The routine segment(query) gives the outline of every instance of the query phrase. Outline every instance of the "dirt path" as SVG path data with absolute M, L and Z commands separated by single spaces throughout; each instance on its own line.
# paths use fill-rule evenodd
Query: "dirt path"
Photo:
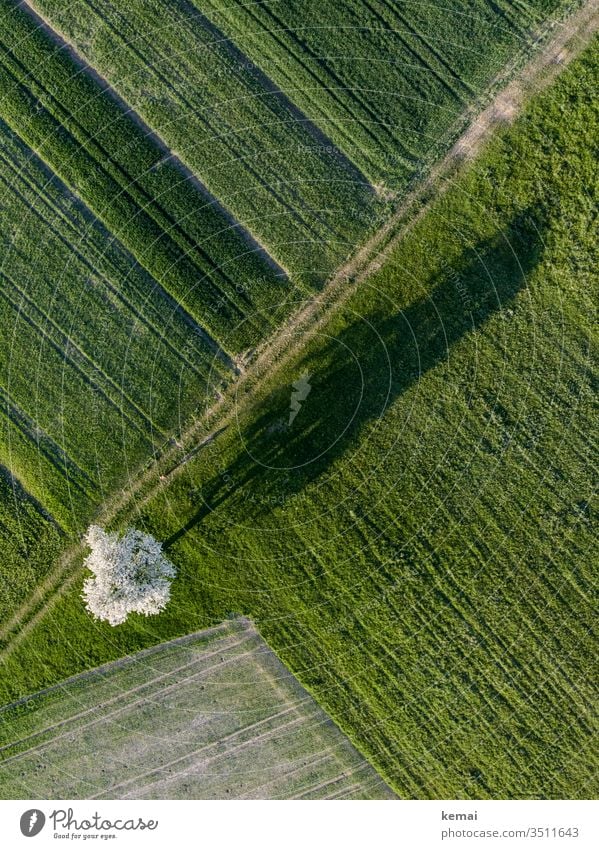
M 363 280 L 380 266 L 392 248 L 427 210 L 428 205 L 421 202 L 435 188 L 435 198 L 448 188 L 452 176 L 458 171 L 465 158 L 472 158 L 492 135 L 496 127 L 505 124 L 507 104 L 513 104 L 509 117 L 513 120 L 528 98 L 548 85 L 565 65 L 586 46 L 599 25 L 599 0 L 589 0 L 581 10 L 561 24 L 557 32 L 538 54 L 524 67 L 517 80 L 511 80 L 519 61 L 512 61 L 493 82 L 491 90 L 508 80 L 484 110 L 473 118 L 448 153 L 431 171 L 425 180 L 399 206 L 385 224 L 338 269 L 322 292 L 312 298 L 289 318 L 280 329 L 257 349 L 250 363 L 233 386 L 235 399 L 227 396 L 205 410 L 204 419 L 188 431 L 180 441 L 184 446 L 193 443 L 199 434 L 216 430 L 215 417 L 223 431 L 232 420 L 253 403 L 253 396 L 244 396 L 244 385 L 251 380 L 253 385 L 272 377 L 273 370 L 280 370 L 298 353 L 294 343 L 299 334 L 309 342 L 353 293 L 353 285 Z M 114 499 L 102 515 L 108 522 L 158 472 L 151 468 L 135 480 L 119 499 Z M 180 461 L 171 463 L 173 471 L 164 475 L 162 481 L 167 480 L 183 465 Z M 542 42 L 555 27 L 549 23 L 535 43 Z M 167 459 L 165 454 L 159 463 L 162 467 Z M 554 61 L 558 55 L 562 58 L 559 64 Z M 171 461 L 177 451 L 170 453 Z
M 488 92 L 494 92 L 482 112 L 474 103 L 461 118 L 465 128 L 449 151 L 430 171 L 428 175 L 411 195 L 406 198 L 390 218 L 338 273 L 350 277 L 359 273 L 361 280 L 383 263 L 388 252 L 414 223 L 415 219 L 406 220 L 421 198 L 435 188 L 435 198 L 448 187 L 450 178 L 457 172 L 464 161 L 474 159 L 484 144 L 490 139 L 497 128 L 514 121 L 530 97 L 546 88 L 567 65 L 588 45 L 599 26 L 599 0 L 588 0 L 578 11 L 561 23 L 548 22 L 529 50 L 541 46 L 519 71 L 520 57 L 516 58 L 502 69 L 489 86 Z
M 285 368 L 297 354 L 297 337 L 307 342 L 316 335 L 353 293 L 355 284 L 363 280 L 380 266 L 391 249 L 425 213 L 432 197 L 436 198 L 448 188 L 464 161 L 473 158 L 498 127 L 515 118 L 528 99 L 551 83 L 556 76 L 590 41 L 599 26 L 599 0 L 590 0 L 562 23 L 548 22 L 529 50 L 536 49 L 532 58 L 522 67 L 522 56 L 510 62 L 494 80 L 487 93 L 487 105 L 477 113 L 474 104 L 463 117 L 465 128 L 450 150 L 415 190 L 404 199 L 389 219 L 333 276 L 323 291 L 305 304 L 268 340 L 255 352 L 253 360 L 231 387 L 232 391 L 205 410 L 203 419 L 192 426 L 180 440 L 180 445 L 165 452 L 159 460 L 140 472 L 120 495 L 107 502 L 95 521 L 106 526 L 132 502 L 139 508 L 183 468 L 179 458 L 191 450 L 196 440 L 219 428 L 224 428 L 251 406 L 256 396 L 255 392 L 244 394 L 243 389 L 251 381 L 254 389 L 272 379 L 273 374 Z M 0 660 L 10 653 L 44 615 L 48 605 L 58 599 L 79 577 L 80 570 L 77 565 L 84 552 L 83 546 L 77 545 L 66 551 L 56 567 L 34 591 L 27 601 L 0 630 L 0 639 L 5 643 Z

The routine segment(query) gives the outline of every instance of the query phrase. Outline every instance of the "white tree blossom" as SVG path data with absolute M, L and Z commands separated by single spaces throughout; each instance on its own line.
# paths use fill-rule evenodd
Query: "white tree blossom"
M 87 609 L 97 620 L 104 620 L 115 626 L 123 623 L 131 611 L 148 616 L 158 614 L 166 605 L 170 597 L 170 581 L 176 574 L 175 566 L 163 555 L 161 544 L 151 536 L 130 527 L 120 539 L 118 533 L 108 533 L 100 527 L 91 525 L 84 538 L 91 550 L 84 564 L 95 576 L 84 581 L 83 594 Z

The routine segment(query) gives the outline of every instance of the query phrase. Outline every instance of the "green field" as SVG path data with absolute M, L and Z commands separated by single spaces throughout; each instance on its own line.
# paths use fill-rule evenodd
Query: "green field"
M 446 152 L 461 125 L 464 110 L 518 52 L 525 56 L 543 21 L 569 5 L 557 0 L 537 0 L 525 3 L 460 0 L 450 3 L 378 0 L 344 0 L 343 4 L 318 0 L 266 0 L 241 4 L 228 0 L 195 0 L 195 5 L 250 58 L 258 64 L 376 185 L 384 189 L 403 189 L 421 174 L 424 167 Z M 45 7 L 59 5 L 60 0 L 41 0 Z
M 6 702 L 96 664 L 241 613 L 252 617 L 271 646 L 399 795 L 423 798 L 592 797 L 597 763 L 589 749 L 593 730 L 593 648 L 592 399 L 594 148 L 599 122 L 593 98 L 599 67 L 596 49 L 573 63 L 548 92 L 534 100 L 513 128 L 503 130 L 394 247 L 380 270 L 363 281 L 316 339 L 298 348 L 296 360 L 255 392 L 253 407 L 147 502 L 131 507 L 132 520 L 164 541 L 179 570 L 168 609 L 155 620 L 136 619 L 115 630 L 92 621 L 82 609 L 79 580 L 33 627 L 6 660 L 1 691 Z M 292 383 L 307 372 L 312 387 L 291 428 L 288 424 Z
M 53 691 L 37 694 L 19 705 L 0 711 L 0 798 L 134 798 L 391 799 L 391 791 L 269 649 L 250 623 L 237 620 L 139 654 L 66 682 Z M 1 732 L 9 727 L 10 738 Z
M 4 123 L 0 122 L 0 228 L 5 238 L 0 277 L 2 284 L 0 301 L 2 394 L 0 458 L 66 530 L 78 528 L 94 507 L 138 465 L 166 442 L 181 420 L 193 413 L 211 380 L 216 383 L 227 371 L 195 324 L 86 209 Z
M 404 177 L 387 180 L 380 169 L 399 160 L 413 120 L 425 127 L 431 112 L 447 114 L 441 94 L 452 74 L 464 77 L 463 91 L 451 99 L 454 118 L 485 89 L 498 67 L 531 41 L 530 27 L 559 5 L 538 3 L 515 15 L 499 7 L 474 16 L 459 38 L 468 38 L 469 50 L 455 50 L 448 39 L 434 69 L 423 34 L 416 36 L 418 50 L 395 31 L 395 17 L 364 2 L 349 5 L 365 22 L 363 29 L 344 28 L 352 51 L 359 43 L 380 61 L 356 65 L 357 78 L 350 78 L 320 42 L 306 44 L 306 57 L 321 53 L 319 85 L 308 85 L 293 43 L 276 47 L 270 30 L 246 44 L 208 2 L 202 10 L 188 3 L 153 0 L 121 7 L 107 2 L 68 4 L 40 0 L 31 5 L 58 30 L 54 31 L 25 4 L 4 0 L 0 12 L 0 236 L 2 247 L 0 314 L 0 461 L 67 534 L 79 533 L 97 509 L 235 379 L 240 357 L 270 336 L 300 300 L 309 297 L 382 219 L 392 204 L 379 183 L 402 187 L 450 144 L 451 134 L 441 121 L 434 150 L 424 129 Z M 410 100 L 399 86 L 391 115 L 385 91 L 405 64 L 404 83 L 420 93 Z M 294 3 L 286 6 L 286 38 L 306 40 Z M 0 576 L 11 575 L 19 595 L 30 585 L 28 570 L 15 570 L 7 563 Z M 317 8 L 309 8 L 311 38 L 324 37 Z M 289 79 L 281 75 L 275 56 L 281 49 L 290 60 Z M 338 128 L 348 127 L 364 155 L 358 155 Z M 422 31 L 418 9 L 409 7 L 414 33 Z M 476 74 L 464 58 L 479 44 Z M 338 117 L 332 95 L 344 102 L 347 115 Z M 380 153 L 376 164 L 367 152 L 368 143 Z M 381 72 L 392 54 L 391 78 Z M 240 5 L 238 27 L 247 32 Z M 429 26 L 442 26 L 432 11 Z M 369 89 L 375 81 L 381 98 Z
M 0 118 L 23 140 L 111 232 L 164 289 L 203 327 L 224 350 L 235 354 L 260 340 L 275 325 L 276 306 L 289 297 L 290 282 L 250 240 L 250 236 L 204 190 L 196 187 L 150 135 L 131 118 L 126 107 L 83 70 L 40 29 L 29 15 L 7 2 L 0 17 Z
M 45 574 L 58 554 L 63 543 L 62 534 L 45 511 L 24 491 L 19 483 L 4 467 L 0 466 L 0 621 L 19 606 Z
M 78 52 L 90 63 L 168 144 L 245 228 L 255 234 L 271 254 L 298 279 L 319 285 L 347 255 L 377 219 L 378 206 L 372 185 L 298 108 L 293 100 L 277 89 L 252 62 L 221 35 L 192 5 L 184 0 L 135 0 L 124 5 L 106 0 L 68 4 L 60 1 L 32 3 L 74 44 Z

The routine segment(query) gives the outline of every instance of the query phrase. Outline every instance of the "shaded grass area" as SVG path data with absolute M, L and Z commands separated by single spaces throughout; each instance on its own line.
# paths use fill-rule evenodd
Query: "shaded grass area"
M 524 210 L 503 231 L 466 250 L 452 266 L 452 274 L 440 274 L 441 279 L 424 295 L 396 313 L 388 302 L 371 313 L 357 314 L 354 322 L 345 324 L 327 343 L 310 352 L 294 366 L 299 375 L 308 375 L 310 390 L 304 413 L 300 412 L 289 426 L 290 385 L 279 386 L 264 399 L 263 408 L 241 434 L 245 448 L 227 468 L 226 475 L 217 474 L 202 487 L 202 505 L 187 523 L 165 541 L 167 550 L 239 491 L 247 492 L 256 483 L 262 492 L 265 484 L 273 489 L 273 495 L 298 493 L 327 473 L 342 456 L 355 452 L 365 428 L 379 421 L 394 401 L 447 359 L 452 346 L 484 324 L 497 310 L 506 309 L 537 265 L 544 241 L 536 210 Z M 485 269 L 492 268 L 488 281 L 484 281 Z
M 594 153 L 599 118 L 593 99 L 599 63 L 590 49 L 466 170 L 390 254 L 381 270 L 368 278 L 320 336 L 255 399 L 254 411 L 205 448 L 153 501 L 125 517 L 165 540 L 179 571 L 170 605 L 157 620 L 135 620 L 114 630 L 94 623 L 83 613 L 79 584 L 60 599 L 4 663 L 2 692 L 6 701 L 100 662 L 217 621 L 232 612 L 251 614 L 276 652 L 400 795 L 424 798 L 591 797 L 598 766 L 589 749 L 594 728 L 593 553 L 593 355 Z M 308 372 L 311 388 L 290 428 L 288 422 L 292 383 Z
M 19 483 L 4 467 L 0 465 L 0 620 L 21 603 L 43 577 L 57 556 L 63 543 L 62 534 L 48 515 L 23 489 Z

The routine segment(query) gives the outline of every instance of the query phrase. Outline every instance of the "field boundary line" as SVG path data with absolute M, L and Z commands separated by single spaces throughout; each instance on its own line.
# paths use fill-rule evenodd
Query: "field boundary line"
M 322 292 L 308 299 L 275 333 L 256 348 L 249 363 L 245 363 L 237 380 L 231 385 L 237 398 L 225 397 L 206 411 L 203 420 L 191 426 L 179 442 L 184 446 L 202 432 L 209 434 L 217 426 L 213 420 L 217 416 L 220 427 L 228 425 L 244 406 L 251 405 L 253 399 L 243 396 L 242 389 L 248 379 L 270 380 L 274 369 L 280 370 L 297 355 L 289 338 L 301 332 L 303 341 L 312 338 L 344 304 L 353 293 L 355 286 L 379 268 L 393 248 L 426 213 L 431 203 L 449 188 L 452 178 L 460 171 L 465 160 L 469 160 L 504 122 L 497 113 L 498 105 L 520 88 L 526 88 L 519 100 L 520 108 L 534 94 L 550 83 L 560 70 L 579 53 L 591 39 L 599 26 L 599 0 L 589 0 L 584 6 L 561 26 L 557 34 L 530 62 L 517 80 L 511 78 L 516 62 L 512 61 L 502 73 L 510 80 L 492 99 L 485 109 L 474 118 L 441 161 L 433 167 L 422 183 L 410 192 L 388 219 L 332 276 Z M 106 512 L 101 515 L 107 522 L 116 516 L 120 510 L 144 485 L 152 474 L 152 469 L 140 474 L 120 499 L 106 504 Z M 543 77 L 565 45 L 577 39 L 576 47 L 548 78 Z M 142 501 L 135 502 L 139 508 L 157 491 L 158 485 Z M 172 475 L 181 468 L 180 462 L 172 464 Z M 553 29 L 553 22 L 547 22 L 546 31 Z M 170 478 L 170 474 L 161 478 L 162 483 Z M 164 463 L 166 453 L 157 462 Z M 436 192 L 433 199 L 430 195 L 434 188 Z M 470 152 L 464 156 L 464 147 Z
M 225 633 L 231 629 L 231 636 L 238 631 L 259 636 L 259 632 L 252 621 L 246 617 L 240 616 L 230 620 L 224 620 L 215 625 L 191 633 L 176 637 L 169 641 L 153 645 L 139 651 L 89 669 L 71 676 L 54 685 L 42 689 L 0 707 L 0 715 L 6 711 L 19 706 L 34 698 L 43 696 L 62 689 L 67 685 L 82 682 L 99 674 L 107 673 L 122 668 L 128 664 L 145 658 L 169 648 L 195 642 L 202 639 L 211 639 Z M 240 624 L 240 628 L 230 628 L 235 624 Z
M 104 666 L 111 668 L 98 667 L 76 676 L 66 679 L 58 684 L 32 694 L 0 708 L 0 714 L 32 700 L 40 698 L 71 685 L 75 686 L 95 677 L 106 678 L 118 671 L 126 669 L 129 664 L 137 663 L 139 659 L 137 654 L 118 659 Z M 220 639 L 220 650 L 223 654 L 243 644 L 252 638 L 260 637 L 257 631 L 225 628 L 228 621 L 222 623 L 222 635 L 218 633 L 205 635 L 210 645 L 213 639 Z M 15 741 L 0 745 L 0 753 L 14 746 L 25 743 L 29 740 L 52 731 L 93 711 L 95 706 L 71 715 L 62 720 L 51 724 Z M 160 673 L 152 678 L 129 688 L 126 693 L 134 693 L 185 669 L 197 662 L 197 658 Z M 103 708 L 117 700 L 123 694 L 121 693 L 102 699 Z M 172 640 L 165 644 L 158 644 L 165 652 L 177 647 Z M 217 652 L 212 651 L 202 654 L 202 658 L 210 658 Z M 197 643 L 202 642 L 197 635 L 190 635 L 190 639 L 196 637 L 192 642 Z M 231 642 L 237 635 L 245 635 L 235 642 Z M 37 746 L 33 746 L 26 751 L 36 750 Z M 217 627 L 205 631 L 219 631 Z M 252 651 L 237 656 L 244 657 Z M 203 671 L 208 671 L 215 667 L 208 667 Z M 0 763 L 13 758 L 10 756 Z M 204 632 L 198 632 L 203 638 Z M 105 714 L 104 718 L 111 716 Z
M 505 106 L 510 105 L 509 122 L 514 120 L 530 98 L 548 86 L 555 78 L 592 40 L 599 25 L 599 0 L 588 1 L 561 22 L 548 21 L 532 48 L 537 47 L 531 59 L 519 70 L 518 56 L 508 63 L 487 89 L 487 96 L 503 83 L 482 110 L 472 118 L 449 151 L 429 172 L 426 178 L 404 198 L 386 222 L 355 253 L 351 259 L 339 267 L 321 293 L 311 298 L 254 352 L 253 359 L 231 386 L 233 398 L 228 393 L 207 410 L 202 420 L 194 422 L 180 440 L 180 444 L 145 466 L 122 494 L 108 501 L 95 520 L 107 524 L 124 511 L 136 495 L 147 486 L 142 498 L 133 504 L 138 509 L 183 467 L 177 464 L 167 479 L 160 480 L 160 472 L 167 462 L 172 465 L 178 451 L 188 450 L 197 437 L 214 429 L 216 418 L 221 428 L 252 403 L 249 393 L 242 397 L 241 388 L 250 378 L 263 385 L 298 355 L 291 341 L 301 332 L 303 346 L 341 309 L 358 284 L 379 268 L 390 251 L 424 215 L 430 207 L 451 185 L 452 180 L 494 134 L 495 129 L 506 124 Z M 15 614 L 0 630 L 0 638 L 5 644 L 0 651 L 0 661 L 9 656 L 46 612 L 46 605 L 55 603 L 80 575 L 81 569 L 74 568 L 66 580 L 61 580 L 69 568 L 85 551 L 80 542 L 64 553 L 56 567 Z M 474 104 L 465 111 L 464 121 L 476 108 Z M 31 616 L 24 624 L 19 620 L 30 612 Z

